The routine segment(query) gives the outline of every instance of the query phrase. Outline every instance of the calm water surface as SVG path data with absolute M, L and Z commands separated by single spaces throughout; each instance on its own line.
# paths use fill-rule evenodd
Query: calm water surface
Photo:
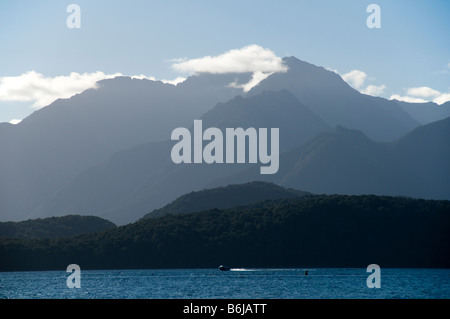
M 69 273 L 63 271 L 15 272 L 0 272 L 0 298 L 23 299 L 64 299 L 68 298 L 135 299 L 230 299 L 238 298 L 247 299 L 330 299 L 344 298 L 349 299 L 373 298 L 382 299 L 387 298 L 418 299 L 450 299 L 450 269 L 381 269 L 381 288 L 367 288 L 366 281 L 369 274 L 365 269 L 337 269 L 321 268 L 319 269 L 308 269 L 308 276 L 304 275 L 306 269 L 235 269 L 225 272 L 214 269 L 141 270 L 81 270 L 81 288 L 68 288 L 66 283 Z

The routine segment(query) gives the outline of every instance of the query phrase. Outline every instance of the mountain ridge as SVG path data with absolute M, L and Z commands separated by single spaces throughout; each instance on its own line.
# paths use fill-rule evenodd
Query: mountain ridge
M 389 143 L 374 142 L 361 132 L 339 126 L 333 131 L 319 134 L 307 143 L 284 153 L 280 155 L 280 168 L 278 174 L 271 176 L 258 176 L 256 169 L 252 167 L 232 176 L 209 183 L 208 188 L 233 183 L 242 183 L 257 178 L 283 186 L 307 191 L 318 194 L 351 194 L 355 195 L 368 194 L 396 196 L 400 195 L 418 198 L 441 199 L 450 199 L 450 171 L 447 164 L 450 160 L 450 154 L 447 147 L 450 134 L 450 116 L 449 118 L 418 127 L 401 138 Z
M 237 77 L 243 79 L 246 75 L 239 74 L 217 75 L 204 75 L 192 76 L 178 86 L 145 79 L 133 79 L 129 77 L 118 77 L 97 82 L 97 87 L 83 92 L 67 99 L 59 99 L 47 106 L 36 111 L 16 125 L 1 125 L 0 138 L 0 167 L 2 167 L 2 178 L 0 182 L 0 200 L 3 220 L 20 220 L 34 216 L 33 211 L 73 178 L 86 169 L 104 161 L 114 153 L 139 144 L 165 139 L 175 126 L 188 125 L 196 117 L 200 115 L 220 101 L 226 101 L 242 91 L 226 85 Z
M 210 181 L 238 171 L 251 164 L 174 164 L 170 157 L 170 149 L 176 142 L 167 140 L 163 142 L 143 144 L 117 153 L 104 162 L 81 173 L 69 184 L 58 192 L 44 205 L 39 208 L 37 215 L 65 213 L 76 214 L 95 211 L 101 216 L 120 224 L 138 219 L 152 209 L 161 207 L 185 193 L 194 190 L 201 190 Z M 250 97 L 237 97 L 225 103 L 221 103 L 201 117 L 204 128 L 211 127 L 223 128 L 228 127 L 279 127 L 281 131 L 280 150 L 285 150 L 315 135 L 320 130 L 330 129 L 319 120 L 287 90 L 275 92 L 266 92 Z M 191 131 L 193 122 L 189 127 Z M 134 176 L 134 180 L 129 177 Z
M 394 101 L 363 94 L 351 87 L 336 73 L 300 60 L 294 57 L 282 59 L 288 67 L 288 72 L 272 74 L 250 90 L 249 95 L 257 94 L 263 90 L 269 89 L 273 90 L 286 89 L 293 93 L 297 98 L 327 123 L 331 127 L 339 125 L 360 130 L 373 139 L 379 141 L 387 141 L 397 138 L 420 124 L 415 120 Z

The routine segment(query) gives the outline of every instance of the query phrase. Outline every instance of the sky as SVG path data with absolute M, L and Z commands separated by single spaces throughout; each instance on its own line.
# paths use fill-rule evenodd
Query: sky
M 290 0 L 229 0 L 225 1 L 197 0 L 153 0 L 149 1 L 85 0 L 2 0 L 0 4 L 0 122 L 16 123 L 38 109 L 46 106 L 59 97 L 66 98 L 94 86 L 96 81 L 121 75 L 160 80 L 175 84 L 196 72 L 254 72 L 253 85 L 271 73 L 285 71 L 281 58 L 289 56 L 335 71 L 354 88 L 366 94 L 414 102 L 433 101 L 440 104 L 450 99 L 450 0 L 369 0 L 316 0 L 312 1 Z M 373 12 L 366 12 L 369 4 L 377 4 L 380 10 L 380 28 L 369 28 L 366 21 Z M 71 3 L 80 7 L 79 20 L 72 20 L 74 11 L 66 12 Z M 80 22 L 80 28 L 68 28 L 67 19 Z

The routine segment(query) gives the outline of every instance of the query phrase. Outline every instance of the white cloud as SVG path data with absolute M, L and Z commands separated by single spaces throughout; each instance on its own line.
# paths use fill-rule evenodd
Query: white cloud
M 275 55 L 273 51 L 264 48 L 258 45 L 249 45 L 239 49 L 234 49 L 216 56 L 209 56 L 193 59 L 173 59 L 174 64 L 172 66 L 176 71 L 184 73 L 210 73 L 214 74 L 237 73 L 253 73 L 251 80 L 245 84 L 230 83 L 231 87 L 241 88 L 244 92 L 248 91 L 270 75 L 277 72 L 286 72 L 288 69 L 281 58 Z
M 47 77 L 42 74 L 35 71 L 30 71 L 17 76 L 0 77 L 0 101 L 12 101 L 33 102 L 32 107 L 38 109 L 50 104 L 59 98 L 69 98 L 74 95 L 80 93 L 89 88 L 96 88 L 96 83 L 101 80 L 108 79 L 123 75 L 122 73 L 108 74 L 101 72 L 85 73 L 81 74 L 73 72 L 68 75 L 57 76 L 53 77 Z M 176 85 L 184 81 L 185 77 L 178 77 L 173 80 L 161 80 L 162 82 Z M 134 79 L 144 79 L 157 81 L 155 77 L 141 74 L 130 76 Z
M 444 93 L 426 86 L 414 87 L 405 89 L 406 94 L 392 94 L 389 99 L 394 100 L 392 99 L 412 103 L 420 103 L 433 102 L 440 105 L 450 100 L 450 93 Z M 378 85 L 369 84 L 364 88 L 366 80 L 369 79 L 366 73 L 356 69 L 342 75 L 341 78 L 354 88 L 364 94 L 375 96 L 380 96 L 384 94 L 387 87 L 384 84 Z M 331 71 L 337 72 L 336 70 L 328 69 Z
M 434 102 L 440 105 L 441 104 L 445 103 L 446 102 L 450 101 L 450 93 L 443 93 L 441 94 L 437 97 L 434 99 L 433 98 L 433 102 Z
M 325 67 L 326 70 L 333 72 L 339 75 L 339 73 L 337 69 L 334 69 L 329 67 Z
M 178 77 L 172 80 L 164 80 L 166 79 L 160 80 L 164 83 L 171 84 L 176 86 L 176 85 L 185 81 L 187 79 L 184 77 Z
M 342 74 L 342 78 L 351 86 L 356 89 L 360 89 L 364 84 L 365 81 L 368 75 L 364 72 L 359 70 L 353 70 L 343 75 Z
M 244 92 L 248 92 L 252 88 L 269 76 L 274 73 L 265 73 L 261 72 L 257 71 L 259 72 L 254 72 L 251 79 L 248 83 L 242 84 L 238 84 L 235 82 L 230 83 L 229 85 L 230 87 L 241 88 Z
M 355 69 L 349 72 L 342 75 L 342 79 L 355 89 L 364 94 L 375 96 L 379 96 L 383 94 L 387 86 L 383 84 L 381 85 L 377 85 L 369 84 L 364 88 L 365 83 L 368 78 L 367 74 L 363 71 Z M 338 73 L 337 70 L 329 70 Z
M 74 72 L 67 76 L 46 77 L 43 75 L 34 71 L 30 71 L 18 76 L 14 76 L 0 77 L 0 101 L 27 101 L 34 102 L 33 107 L 40 108 L 49 104 L 59 98 L 68 98 L 89 88 L 95 87 L 96 82 L 103 79 L 112 78 L 121 75 L 120 73 L 114 74 L 104 74 L 103 72 L 85 73 L 81 74 Z
M 145 79 L 153 81 L 157 81 L 155 77 L 151 76 L 147 76 L 142 74 L 140 75 L 134 75 L 130 77 L 133 79 L 141 79 L 139 80 Z
M 283 72 L 287 71 L 287 66 L 284 65 L 282 59 L 276 56 L 274 52 L 257 45 L 250 45 L 239 49 L 233 49 L 217 56 L 207 56 L 200 58 L 185 60 L 173 64 L 172 67 L 179 72 L 192 73 L 212 73 L 216 74 L 231 73 L 263 72 L 264 73 Z
M 419 98 L 408 96 L 392 95 L 390 98 L 390 100 L 395 100 L 402 101 L 412 103 L 424 103 L 429 102 L 421 98 Z
M 410 88 L 406 89 L 407 95 L 403 96 L 399 95 L 392 95 L 389 99 L 395 99 L 401 101 L 413 103 L 420 103 L 433 102 L 440 105 L 450 100 L 450 93 L 442 93 L 438 91 L 428 87 L 416 87 L 414 88 Z
M 17 76 L 0 77 L 0 101 L 14 101 L 31 102 L 33 108 L 38 109 L 50 104 L 58 98 L 68 98 L 90 88 L 95 88 L 98 81 L 124 75 L 120 73 L 106 74 L 100 71 L 82 74 L 73 72 L 68 75 L 49 77 L 35 71 L 30 71 Z M 184 72 L 196 72 L 227 73 L 234 72 L 241 73 L 252 72 L 253 76 L 250 82 L 240 87 L 246 91 L 274 72 L 284 72 L 288 69 L 283 63 L 282 59 L 276 56 L 271 50 L 265 49 L 257 45 L 250 45 L 240 49 L 231 50 L 214 57 L 209 56 L 197 59 L 172 59 L 174 69 Z M 176 85 L 187 79 L 180 76 L 172 80 L 160 80 L 164 83 Z M 142 75 L 132 75 L 131 78 L 156 81 L 156 77 Z
M 383 85 L 378 85 L 380 86 L 372 85 L 368 85 L 365 89 L 361 90 L 361 93 L 373 96 L 378 96 L 382 95 L 387 86 Z
M 164 79 L 160 80 L 161 82 L 169 84 L 176 85 L 180 83 L 185 81 L 187 79 L 184 77 L 178 77 L 172 80 L 168 80 Z M 140 80 L 144 79 L 154 81 L 158 81 L 155 77 L 151 76 L 147 76 L 142 74 L 140 75 L 134 75 L 130 77 L 133 79 L 140 79 Z
M 441 94 L 440 92 L 431 88 L 427 87 L 416 87 L 414 88 L 408 88 L 407 91 L 407 95 L 412 96 L 424 98 L 437 97 Z
M 19 123 L 23 120 L 21 119 L 13 119 L 9 121 L 10 124 L 14 124 L 14 125 Z

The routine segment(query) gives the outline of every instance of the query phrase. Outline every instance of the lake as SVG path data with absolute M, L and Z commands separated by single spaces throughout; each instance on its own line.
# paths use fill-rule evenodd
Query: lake
M 7 299 L 342 299 L 450 299 L 450 269 L 381 269 L 381 288 L 368 288 L 366 282 L 369 274 L 365 269 L 345 268 L 318 268 L 308 270 L 308 275 L 305 275 L 305 269 L 233 269 L 229 271 L 220 271 L 216 269 L 103 270 L 81 270 L 80 282 L 81 288 L 67 288 L 67 279 L 70 274 L 64 271 L 4 272 L 0 273 L 0 298 Z

